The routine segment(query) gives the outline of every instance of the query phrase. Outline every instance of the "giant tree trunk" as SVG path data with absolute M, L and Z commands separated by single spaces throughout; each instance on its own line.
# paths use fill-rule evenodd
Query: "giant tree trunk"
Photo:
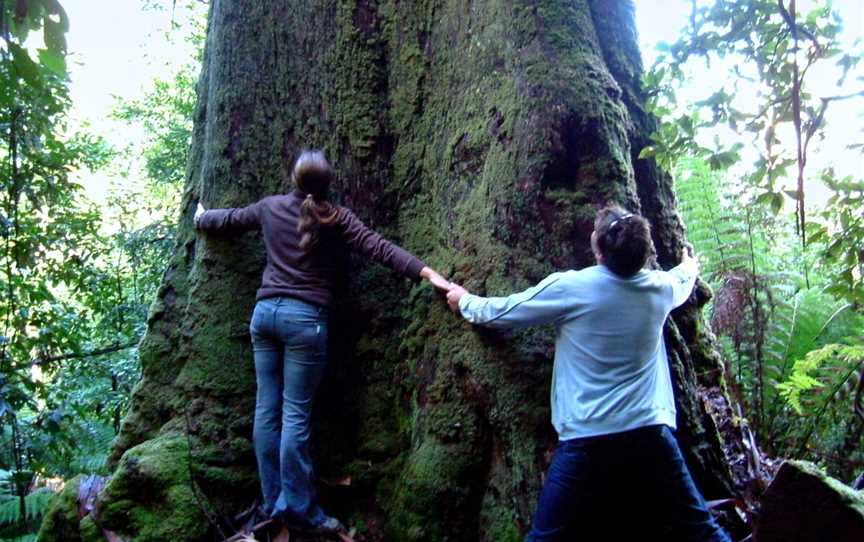
M 475 0 L 353 1 L 213 0 L 178 244 L 152 312 L 141 350 L 143 373 L 114 451 L 115 473 L 99 499 L 98 524 L 137 540 L 206 540 L 218 534 L 212 525 L 249 505 L 258 490 L 250 439 L 255 387 L 247 327 L 264 257 L 260 239 L 253 234 L 229 241 L 195 234 L 191 220 L 194 206 L 241 206 L 281 190 L 293 156 L 304 147 L 324 147 L 340 173 L 337 196 L 368 223 L 476 293 L 498 295 L 525 288 L 556 270 L 592 265 L 588 239 L 596 209 L 612 201 L 643 213 L 652 223 L 660 267 L 673 267 L 684 240 L 669 178 L 650 161 L 637 159 L 654 122 L 645 112 L 631 2 L 604 0 Z M 367 540 L 520 540 L 528 528 L 554 440 L 548 404 L 553 342 L 550 328 L 503 334 L 475 329 L 452 315 L 429 287 L 411 285 L 391 271 L 351 258 L 347 290 L 333 316 L 331 366 L 315 409 L 315 459 L 321 478 L 351 477 L 351 487 L 326 488 L 321 496 L 330 510 L 361 529 Z M 701 288 L 667 326 L 666 338 L 676 386 L 680 438 L 698 483 L 709 498 L 740 492 L 741 478 L 727 463 L 715 423 L 706 411 L 705 390 L 722 400 L 721 366 L 698 310 L 708 294 Z

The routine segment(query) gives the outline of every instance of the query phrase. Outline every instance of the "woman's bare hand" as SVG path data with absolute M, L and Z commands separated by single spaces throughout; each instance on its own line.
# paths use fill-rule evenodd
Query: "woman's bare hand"
M 428 267 L 424 267 L 420 272 L 420 276 L 428 281 L 437 289 L 443 292 L 447 292 L 451 287 L 451 283 L 434 270 Z
M 196 210 L 193 217 L 193 221 L 196 226 L 197 226 L 199 222 L 201 217 L 204 213 L 205 209 L 201 203 L 199 202 L 197 205 Z

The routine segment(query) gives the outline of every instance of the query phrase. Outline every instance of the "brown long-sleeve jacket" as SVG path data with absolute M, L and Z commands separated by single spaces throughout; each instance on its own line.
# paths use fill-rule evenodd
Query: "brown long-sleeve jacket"
M 304 194 L 297 189 L 288 194 L 269 196 L 244 208 L 218 209 L 207 210 L 200 218 L 197 225 L 200 230 L 220 234 L 233 234 L 256 229 L 262 230 L 267 256 L 267 261 L 257 299 L 280 296 L 290 296 L 322 306 L 331 305 L 341 253 L 350 248 L 416 280 L 425 264 L 416 257 L 370 229 L 347 208 L 339 206 L 337 220 L 331 225 L 320 227 L 318 243 L 305 251 L 299 247 L 301 237 L 297 227 Z

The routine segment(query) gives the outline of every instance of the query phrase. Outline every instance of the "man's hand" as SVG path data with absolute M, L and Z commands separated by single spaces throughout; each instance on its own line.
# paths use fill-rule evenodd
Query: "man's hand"
M 447 292 L 451 287 L 451 283 L 430 267 L 425 267 L 420 271 L 420 276 L 428 281 L 437 289 L 443 292 Z
M 691 263 L 696 269 L 698 273 L 699 267 L 699 262 L 695 255 L 693 246 L 689 243 L 685 243 L 681 255 L 681 263 L 691 262 Z
M 459 306 L 459 301 L 464 295 L 469 293 L 466 289 L 459 285 L 451 282 L 451 286 L 447 294 L 447 301 L 449 306 L 454 313 L 458 314 L 460 313 Z
M 193 217 L 193 221 L 196 226 L 198 225 L 201 217 L 204 213 L 205 209 L 201 203 L 199 202 L 197 205 L 197 207 Z

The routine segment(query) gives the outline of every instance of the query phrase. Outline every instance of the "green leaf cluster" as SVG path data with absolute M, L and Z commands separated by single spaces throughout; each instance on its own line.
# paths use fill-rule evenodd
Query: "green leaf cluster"
M 832 291 L 827 268 L 817 263 L 821 241 L 813 240 L 809 252 L 802 251 L 788 222 L 756 202 L 760 192 L 743 180 L 730 179 L 698 159 L 680 159 L 675 172 L 679 208 L 688 227 L 688 239 L 694 244 L 702 264 L 702 273 L 715 292 L 709 307 L 711 327 L 720 338 L 728 364 L 729 386 L 746 408 L 746 416 L 764 448 L 773 453 L 786 456 L 803 456 L 826 464 L 837 475 L 849 479 L 864 454 L 860 453 L 864 423 L 854 415 L 849 391 L 861 378 L 860 346 L 864 320 L 860 309 Z
M 651 145 L 642 150 L 642 157 L 653 157 L 670 171 L 681 157 L 699 158 L 720 172 L 732 168 L 759 193 L 755 201 L 778 215 L 788 206 L 796 207 L 796 234 L 805 248 L 809 237 L 829 232 L 836 237 L 822 255 L 843 265 L 843 271 L 832 276 L 834 292 L 860 300 L 860 269 L 864 259 L 859 249 L 864 240 L 845 214 L 816 211 L 818 226 L 807 225 L 813 215 L 806 205 L 806 196 L 821 185 L 834 190 L 837 195 L 830 205 L 845 208 L 856 217 L 864 210 L 860 197 L 847 197 L 849 184 L 860 186 L 860 179 L 833 180 L 833 172 L 814 172 L 807 168 L 808 154 L 830 134 L 825 113 L 839 101 L 864 101 L 864 76 L 861 61 L 863 55 L 860 38 L 852 48 L 841 48 L 842 21 L 828 3 L 817 3 L 806 13 L 795 12 L 795 4 L 769 0 L 694 0 L 689 24 L 675 43 L 661 45 L 658 61 L 644 78 L 651 111 L 661 120 Z M 687 78 L 699 60 L 712 71 L 727 71 L 718 88 L 707 88 L 705 97 L 686 104 L 679 101 L 682 88 L 694 89 L 697 82 Z M 829 73 L 836 74 L 835 93 L 818 95 L 812 90 Z M 756 160 L 746 165 L 741 160 L 744 151 Z M 706 134 L 715 134 L 713 145 L 706 144 Z M 841 142 L 851 148 L 861 148 L 860 143 Z M 733 134 L 721 141 L 717 133 Z
M 807 12 L 797 12 L 795 3 L 770 0 L 694 0 L 689 23 L 676 42 L 659 46 L 660 57 L 642 81 L 649 96 L 649 107 L 660 123 L 642 157 L 651 157 L 674 174 L 688 234 L 703 259 L 703 272 L 716 292 L 711 305 L 711 325 L 724 346 L 731 386 L 765 448 L 780 455 L 802 455 L 827 464 L 836 474 L 846 478 L 861 463 L 864 423 L 854 415 L 848 396 L 835 391 L 862 378 L 846 348 L 861 342 L 864 262 L 864 203 L 860 173 L 839 179 L 831 168 L 819 172 L 807 167 L 808 159 L 832 136 L 825 113 L 837 103 L 864 99 L 861 39 L 850 48 L 841 46 L 843 22 L 828 3 L 815 3 Z M 702 96 L 684 104 L 680 97 L 701 82 L 689 78 L 700 65 L 725 75 L 715 87 L 703 86 Z M 820 187 L 834 193 L 822 208 L 810 205 L 808 195 Z M 815 83 L 828 72 L 837 75 L 833 91 Z M 862 143 L 843 141 L 851 149 L 864 149 Z
M 116 150 L 93 134 L 70 132 L 65 115 L 70 105 L 64 57 L 68 17 L 56 0 L 19 0 L 0 3 L 0 471 L 9 474 L 0 480 L 0 540 L 31 538 L 52 491 L 46 489 L 47 480 L 68 479 L 81 472 L 105 472 L 107 455 L 139 372 L 137 344 L 146 326 L 147 309 L 156 292 L 173 239 L 173 219 L 188 150 L 196 73 L 193 64 L 171 81 L 158 82 L 144 100 L 117 107 L 129 122 L 143 122 L 149 136 L 142 148 Z M 122 170 L 132 154 L 145 156 L 146 168 L 132 188 L 115 190 L 105 207 L 89 203 L 75 177 L 105 169 Z M 33 46 L 40 31 L 44 47 Z M 127 177 L 137 176 L 140 172 L 126 169 Z

